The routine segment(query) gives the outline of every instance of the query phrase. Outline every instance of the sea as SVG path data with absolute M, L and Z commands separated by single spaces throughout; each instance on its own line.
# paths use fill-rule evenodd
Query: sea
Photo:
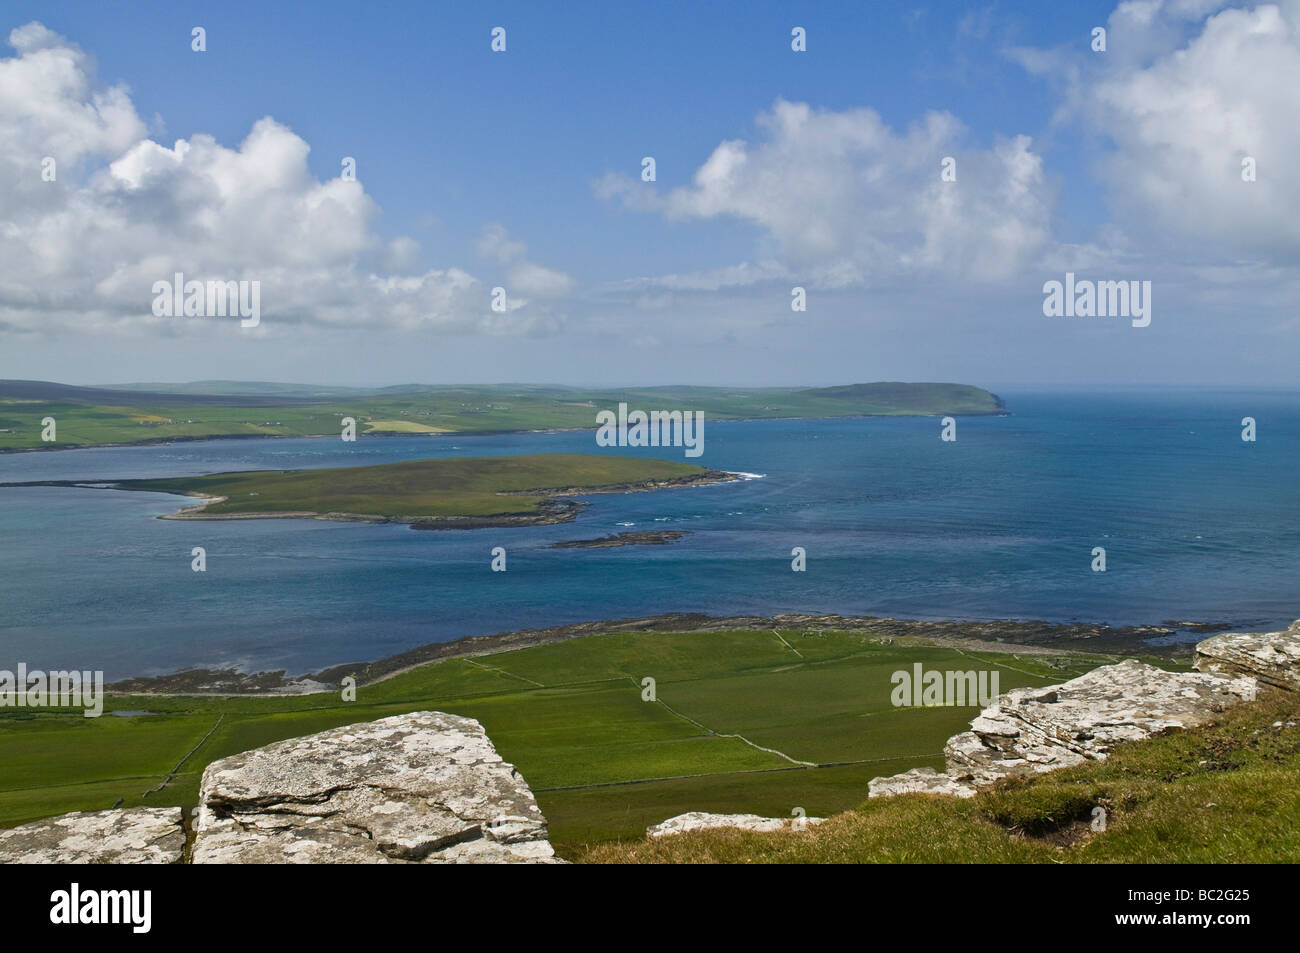
M 194 502 L 174 495 L 62 487 L 0 488 L 0 668 L 103 670 L 110 680 L 195 667 L 307 673 L 338 663 L 378 659 L 429 642 L 529 628 L 675 612 L 729 616 L 803 612 L 919 619 L 1033 619 L 1125 625 L 1208 621 L 1247 630 L 1284 628 L 1300 615 L 1300 392 L 1184 389 L 1156 392 L 1062 393 L 994 388 L 1006 400 L 1007 415 L 958 418 L 953 441 L 943 441 L 939 418 L 886 417 L 705 422 L 703 456 L 687 460 L 680 448 L 601 448 L 593 431 L 522 434 L 235 440 L 0 454 L 0 482 L 166 477 L 238 470 L 338 467 L 423 458 L 569 452 L 641 455 L 677 459 L 746 475 L 736 483 L 587 498 L 575 522 L 535 527 L 421 532 L 405 526 L 308 520 L 169 521 L 155 518 Z M 653 530 L 686 530 L 675 543 L 608 548 L 551 548 L 555 542 Z M 506 572 L 492 572 L 493 548 L 506 548 Z M 193 548 L 206 550 L 206 572 L 191 571 Z M 1255 421 L 1255 440 L 1241 439 L 1247 416 Z M 804 571 L 793 570 L 796 547 L 804 551 Z

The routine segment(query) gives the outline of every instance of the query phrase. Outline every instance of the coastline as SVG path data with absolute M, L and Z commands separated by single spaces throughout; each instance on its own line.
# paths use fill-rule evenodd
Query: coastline
M 56 480 L 0 483 L 0 489 L 45 486 L 161 493 L 199 499 L 203 502 L 155 518 L 167 520 L 195 520 L 314 519 L 326 521 L 408 525 L 417 530 L 447 530 L 549 525 L 574 521 L 581 510 L 590 504 L 568 497 L 579 496 L 634 493 L 744 482 L 753 475 L 710 469 L 702 473 L 665 479 L 583 487 L 579 486 L 500 492 L 500 496 L 545 496 L 536 513 L 483 516 L 424 516 L 406 515 L 388 516 L 342 512 L 288 511 L 220 514 L 203 512 L 206 507 L 227 500 L 225 496 L 213 496 L 195 491 L 182 493 L 132 485 L 132 481 Z
M 49 444 L 38 446 L 0 448 L 0 455 L 20 453 L 155 446 L 184 443 L 232 440 L 338 439 L 338 433 L 328 434 L 217 434 L 197 436 L 182 435 L 116 442 L 84 444 Z M 882 418 L 937 418 L 942 416 L 965 417 L 1008 417 L 1013 415 L 1001 405 L 997 410 L 961 412 L 849 414 L 826 417 L 806 416 L 772 417 L 736 417 L 714 418 L 714 423 L 729 423 L 787 420 L 840 420 Z M 599 427 L 569 427 L 449 431 L 434 433 L 404 433 L 389 431 L 361 434 L 367 438 L 408 438 L 413 437 L 452 438 L 530 434 L 597 432 Z
M 913 620 L 882 617 L 792 613 L 769 616 L 712 616 L 701 613 L 666 613 L 657 616 L 590 621 L 549 627 L 469 636 L 445 642 L 434 642 L 372 661 L 336 664 L 312 673 L 288 677 L 284 671 L 245 673 L 230 669 L 188 669 L 165 675 L 120 679 L 105 686 L 116 694 L 203 695 L 293 695 L 335 690 L 343 677 L 355 677 L 358 687 L 377 683 L 427 664 L 551 644 L 591 635 L 663 631 L 705 634 L 733 630 L 791 630 L 868 631 L 883 638 L 917 638 L 933 644 L 963 646 L 974 650 L 1027 653 L 1078 652 L 1116 656 L 1116 661 L 1138 653 L 1176 660 L 1191 660 L 1194 642 L 1152 642 L 1174 636 L 1180 628 L 1163 625 L 1114 626 L 1104 623 L 1058 623 L 1030 620 Z M 1185 622 L 1178 625 L 1192 632 L 1225 631 L 1232 627 L 1226 623 Z

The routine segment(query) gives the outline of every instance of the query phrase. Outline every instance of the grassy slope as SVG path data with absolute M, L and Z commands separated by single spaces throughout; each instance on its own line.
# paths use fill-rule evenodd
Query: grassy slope
M 1300 861 L 1300 745 L 1300 697 L 1275 696 L 1233 709 L 1211 726 L 1122 746 L 1106 761 L 1002 784 L 968 801 L 923 794 L 876 799 L 798 833 L 704 832 L 593 847 L 580 857 L 590 863 L 1290 863 Z M 1107 812 L 1105 831 L 1091 831 L 1092 810 L 1100 805 Z
M 432 459 L 367 466 L 286 471 L 252 471 L 191 477 L 121 481 L 121 485 L 136 489 L 227 497 L 226 501 L 211 503 L 203 512 L 214 515 L 284 512 L 346 513 L 385 516 L 485 516 L 535 513 L 545 496 L 508 496 L 500 494 L 549 488 L 596 487 L 680 478 L 705 473 L 703 467 L 659 459 L 572 454 L 541 454 L 511 457 Z
M 95 402 L 69 397 L 54 389 L 49 399 L 10 396 L 0 381 L 0 431 L 0 449 L 117 443 L 182 437 L 338 435 L 341 417 L 354 416 L 364 433 L 366 421 L 403 421 L 462 433 L 595 427 L 595 412 L 627 401 L 632 409 L 701 410 L 710 420 L 764 417 L 830 417 L 875 414 L 983 414 L 999 412 L 1000 402 L 989 392 L 967 385 L 878 383 L 819 389 L 740 389 L 675 387 L 608 390 L 532 387 L 423 388 L 390 395 L 337 396 L 311 402 L 285 395 L 232 402 L 221 395 L 170 395 L 166 400 L 129 392 L 92 391 Z M 57 420 L 56 443 L 41 442 L 41 419 L 51 415 Z M 33 388 L 9 388 L 15 394 L 32 394 Z
M 126 696 L 110 698 L 107 710 L 145 709 L 157 713 L 146 717 L 84 719 L 80 714 L 0 708 L 0 824 L 10 825 L 67 811 L 147 804 L 193 806 L 202 770 L 210 761 L 270 742 L 407 711 L 437 709 L 479 718 L 504 758 L 516 764 L 536 793 L 561 853 L 577 857 L 586 846 L 618 839 L 639 840 L 648 825 L 690 809 L 788 816 L 795 806 L 814 816 L 850 810 L 864 801 L 869 778 L 923 765 L 942 766 L 942 744 L 975 714 L 972 708 L 895 709 L 889 704 L 890 674 L 921 660 L 927 668 L 998 668 L 1002 687 L 1056 682 L 1108 660 L 1096 657 L 984 654 L 922 644 L 880 644 L 867 632 L 822 634 L 764 631 L 699 634 L 636 633 L 594 636 L 472 659 L 431 664 L 359 690 L 357 702 L 343 704 L 335 694 L 280 698 L 203 698 Z M 730 735 L 739 733 L 754 743 L 821 766 L 803 769 Z M 639 681 L 649 675 L 657 680 L 658 702 L 642 702 Z M 179 765 L 179 773 L 159 792 L 144 796 Z

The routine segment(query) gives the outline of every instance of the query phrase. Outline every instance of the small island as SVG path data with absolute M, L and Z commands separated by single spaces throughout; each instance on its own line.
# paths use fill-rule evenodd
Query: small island
M 542 454 L 502 457 L 427 459 L 358 467 L 230 472 L 188 477 L 110 481 L 43 481 L 37 485 L 63 485 L 169 493 L 203 498 L 202 503 L 162 517 L 166 519 L 232 519 L 299 518 L 406 524 L 418 529 L 464 529 L 558 523 L 573 520 L 583 504 L 567 496 L 635 492 L 737 481 L 738 475 L 680 462 L 646 458 L 581 454 Z
M 643 531 L 621 532 L 613 535 L 592 539 L 560 541 L 552 544 L 550 548 L 605 548 L 635 545 L 665 545 L 686 535 L 690 531 L 680 530 L 662 530 L 658 531 Z

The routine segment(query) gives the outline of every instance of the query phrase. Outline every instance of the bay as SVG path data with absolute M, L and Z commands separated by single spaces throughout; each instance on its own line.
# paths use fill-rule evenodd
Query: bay
M 960 419 L 955 443 L 942 443 L 937 418 L 895 418 L 706 422 L 703 465 L 762 476 L 730 485 L 587 498 L 590 504 L 573 523 L 539 527 L 430 532 L 399 526 L 280 520 L 182 522 L 154 519 L 187 503 L 176 496 L 75 488 L 0 488 L 0 667 L 104 669 L 108 678 L 165 673 L 192 666 L 304 672 L 469 635 L 676 611 L 719 615 L 821 612 L 903 618 L 1076 620 L 1131 625 L 1169 620 L 1224 621 L 1240 628 L 1283 628 L 1300 614 L 1300 524 L 1295 475 L 1300 472 L 1300 393 L 1273 391 L 1056 394 L 1000 389 L 1010 415 Z M 347 466 L 431 457 L 561 452 L 612 453 L 684 459 L 679 448 L 598 448 L 592 431 L 509 435 L 222 441 L 0 455 L 0 482 L 174 476 L 232 470 Z M 593 538 L 631 529 L 690 531 L 671 545 L 552 550 L 555 541 Z M 489 571 L 494 546 L 507 548 L 508 572 Z M 207 550 L 207 573 L 190 571 L 190 550 Z M 791 549 L 807 550 L 807 572 L 791 572 Z M 1240 440 L 1245 415 L 1257 419 L 1257 442 Z M 1095 546 L 1107 549 L 1107 572 L 1090 570 Z

